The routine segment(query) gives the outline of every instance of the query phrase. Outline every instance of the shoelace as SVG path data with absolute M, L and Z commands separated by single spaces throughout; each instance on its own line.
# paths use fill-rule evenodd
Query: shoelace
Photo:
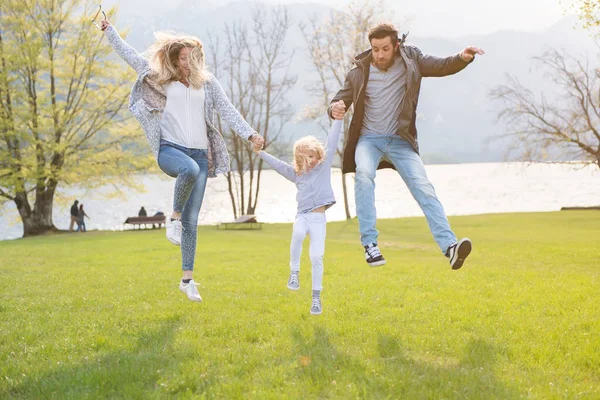
M 315 308 L 319 309 L 321 304 L 319 298 L 313 298 L 311 308 Z
M 298 284 L 298 274 L 291 274 L 290 277 L 290 284 Z
M 371 258 L 375 258 L 381 256 L 380 249 L 379 251 L 378 247 L 370 247 L 366 249 L 366 250 L 368 254 Z
M 192 284 L 194 285 L 188 285 L 192 288 L 190 289 L 189 289 L 193 295 L 199 295 L 198 289 L 197 288 L 198 284 L 196 283 Z
M 448 256 L 451 260 L 452 259 L 456 251 L 457 247 L 456 243 L 455 245 L 452 245 L 448 250 Z

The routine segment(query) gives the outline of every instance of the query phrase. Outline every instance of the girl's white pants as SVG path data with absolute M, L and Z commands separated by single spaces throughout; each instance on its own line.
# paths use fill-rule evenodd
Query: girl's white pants
M 312 290 L 322 290 L 322 284 L 324 268 L 323 267 L 323 260 L 325 247 L 326 229 L 326 218 L 325 213 L 306 213 L 302 214 L 298 214 L 294 223 L 290 249 L 290 265 L 291 271 L 300 271 L 300 260 L 302 252 L 302 244 L 307 234 L 310 236 L 310 243 L 309 254 L 312 265 Z

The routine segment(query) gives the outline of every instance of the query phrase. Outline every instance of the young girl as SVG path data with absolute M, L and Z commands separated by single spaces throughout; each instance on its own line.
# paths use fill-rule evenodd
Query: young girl
M 299 290 L 299 281 L 300 259 L 302 251 L 302 243 L 306 235 L 310 235 L 310 258 L 312 265 L 312 300 L 310 314 L 319 315 L 322 311 L 321 295 L 323 274 L 323 259 L 325 246 L 326 228 L 325 210 L 335 204 L 335 199 L 331 184 L 331 166 L 337 147 L 342 125 L 342 120 L 335 120 L 332 125 L 325 148 L 317 139 L 311 136 L 305 137 L 295 142 L 293 150 L 293 166 L 288 164 L 265 152 L 260 150 L 260 146 L 255 144 L 254 149 L 273 169 L 296 185 L 298 205 L 296 219 L 294 224 L 290 249 L 290 274 L 287 287 L 292 290 Z
M 166 235 L 169 241 L 181 247 L 183 278 L 179 286 L 190 300 L 200 302 L 201 298 L 193 280 L 193 273 L 196 250 L 198 217 L 203 199 L 207 178 L 228 172 L 230 167 L 228 155 L 224 140 L 215 127 L 215 111 L 219 114 L 238 135 L 253 142 L 259 148 L 264 140 L 250 127 L 229 101 L 218 81 L 206 69 L 203 47 L 199 39 L 193 36 L 156 33 L 156 41 L 149 50 L 149 61 L 122 40 L 115 28 L 105 19 L 100 26 L 116 53 L 136 71 L 138 76 L 131 93 L 129 108 L 143 128 L 160 167 L 168 175 L 175 178 L 173 209 L 171 219 L 167 223 Z

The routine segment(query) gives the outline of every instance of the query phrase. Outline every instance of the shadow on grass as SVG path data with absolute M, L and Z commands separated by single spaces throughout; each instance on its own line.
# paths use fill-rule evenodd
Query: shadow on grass
M 397 338 L 386 335 L 378 335 L 378 351 L 380 358 L 376 360 L 379 370 L 392 379 L 387 379 L 387 389 L 391 389 L 394 393 L 406 398 L 434 398 L 439 397 L 500 399 L 517 398 L 521 395 L 516 389 L 509 387 L 507 383 L 501 381 L 495 376 L 494 365 L 499 355 L 503 353 L 502 349 L 496 348 L 484 340 L 480 339 L 474 339 L 467 343 L 459 360 L 450 360 L 441 356 L 428 354 L 423 357 L 410 357 L 406 351 L 401 346 Z
M 332 384 L 335 385 L 340 378 L 354 380 L 362 379 L 365 373 L 364 367 L 359 361 L 344 353 L 339 351 L 332 343 L 329 333 L 322 327 L 316 326 L 314 329 L 314 336 L 310 337 L 306 337 L 299 328 L 292 329 L 292 337 L 295 343 L 295 348 L 294 352 L 299 355 L 297 361 L 296 378 L 307 382 L 310 387 L 312 393 L 327 397 L 332 388 Z
M 168 371 L 176 370 L 179 362 L 173 353 L 171 345 L 179 324 L 178 318 L 162 321 L 140 333 L 136 333 L 134 342 L 129 348 L 102 355 L 102 347 L 109 346 L 100 339 L 90 352 L 95 354 L 78 364 L 55 365 L 52 369 L 44 374 L 30 377 L 19 385 L 9 390 L 9 395 L 18 398 L 139 398 L 156 397 L 160 379 Z
M 297 327 L 290 332 L 295 344 L 294 353 L 298 358 L 294 378 L 306 384 L 307 394 L 323 397 L 400 398 L 474 398 L 497 399 L 518 398 L 520 393 L 495 377 L 494 366 L 497 358 L 503 351 L 494 347 L 484 340 L 472 340 L 465 346 L 461 360 L 449 360 L 442 357 L 410 357 L 396 338 L 380 334 L 377 339 L 376 357 L 360 357 L 361 351 L 344 353 L 337 348 L 328 332 L 323 327 L 315 326 L 313 335 L 308 335 Z

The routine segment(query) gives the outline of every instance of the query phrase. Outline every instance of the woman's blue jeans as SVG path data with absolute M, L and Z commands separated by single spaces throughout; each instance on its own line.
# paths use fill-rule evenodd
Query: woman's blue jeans
M 168 175 L 176 179 L 174 191 L 173 210 L 181 213 L 182 231 L 181 245 L 182 263 L 182 269 L 190 271 L 194 269 L 197 237 L 198 216 L 202 205 L 208 174 L 208 168 L 207 149 L 191 149 L 162 140 L 158 158 L 159 167 Z

